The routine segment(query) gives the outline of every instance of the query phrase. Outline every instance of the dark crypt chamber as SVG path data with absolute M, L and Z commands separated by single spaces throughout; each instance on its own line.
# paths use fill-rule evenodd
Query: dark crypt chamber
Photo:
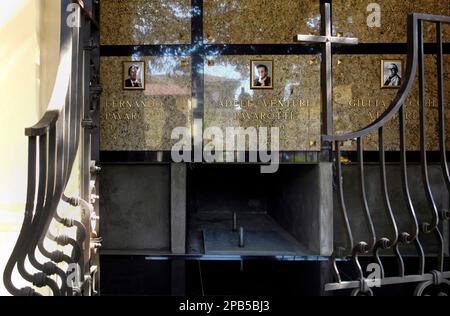
M 188 229 L 187 240 L 187 253 L 194 254 L 217 255 L 284 256 L 295 256 L 320 255 L 321 206 L 326 201 L 321 201 L 318 178 L 320 173 L 318 165 L 282 165 L 276 174 L 261 174 L 259 165 L 236 165 L 191 165 L 187 172 L 188 194 L 187 225 Z M 243 236 L 244 245 L 239 244 Z
M 219 256 L 288 256 L 298 257 L 326 255 L 330 251 L 331 237 L 328 233 L 332 223 L 331 207 L 326 195 L 320 188 L 321 181 L 326 182 L 328 174 L 321 172 L 323 165 L 281 165 L 279 171 L 273 174 L 261 174 L 259 165 L 237 164 L 192 164 L 180 167 L 173 165 L 105 165 L 102 174 L 103 185 L 101 189 L 104 197 L 100 205 L 105 211 L 101 229 L 104 237 L 103 253 L 160 255 L 169 254 Z

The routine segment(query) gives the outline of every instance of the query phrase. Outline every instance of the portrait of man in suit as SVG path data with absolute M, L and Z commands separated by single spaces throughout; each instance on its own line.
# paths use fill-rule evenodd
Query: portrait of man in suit
M 252 80 L 251 89 L 273 89 L 273 61 L 265 60 L 267 61 L 261 60 L 253 60 L 251 63 L 252 75 L 251 73 Z
M 124 62 L 123 67 L 124 79 L 124 83 L 123 88 L 126 90 L 145 90 L 145 81 L 144 77 L 145 71 L 145 62 Z

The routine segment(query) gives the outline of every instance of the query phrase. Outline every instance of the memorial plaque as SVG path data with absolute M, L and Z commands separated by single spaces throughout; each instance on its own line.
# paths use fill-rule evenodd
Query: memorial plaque
M 382 62 L 393 64 L 389 61 L 402 61 L 403 71 L 398 75 L 405 80 L 406 60 L 406 55 L 334 55 L 334 125 L 336 135 L 358 130 L 365 127 L 381 115 L 394 99 L 400 89 L 394 87 L 387 89 L 380 84 L 386 79 Z M 427 150 L 439 150 L 438 127 L 438 102 L 436 68 L 436 57 L 432 55 L 426 55 L 425 62 L 425 71 L 426 93 L 425 97 L 427 129 Z M 407 150 L 415 151 L 420 150 L 419 107 L 419 99 L 418 78 L 415 83 L 406 104 Z M 386 150 L 399 150 L 399 134 L 398 115 L 385 126 L 385 138 Z M 450 72 L 450 56 L 445 56 L 444 60 L 445 68 L 445 98 L 448 110 L 450 98 L 450 89 L 448 89 Z M 365 150 L 378 150 L 378 133 L 364 137 Z M 356 150 L 356 142 L 348 142 L 343 145 L 343 150 Z M 450 132 L 450 113 L 446 112 L 447 132 Z M 450 148 L 450 140 L 447 140 L 447 148 Z
M 205 42 L 213 44 L 268 44 L 285 43 L 292 44 L 294 35 L 302 33 L 320 34 L 320 2 L 309 0 L 285 0 L 281 1 L 265 0 L 204 0 L 204 34 Z
M 101 113 L 100 146 L 102 151 L 161 151 L 170 150 L 173 144 L 171 140 L 171 132 L 176 127 L 191 127 L 191 59 L 187 57 L 144 57 L 138 58 L 133 62 L 127 57 L 101 57 L 101 83 L 103 87 L 103 92 L 101 98 Z M 124 89 L 124 83 L 128 76 L 127 69 L 136 65 L 139 69 L 142 62 L 145 66 L 145 85 L 140 89 Z
M 157 1 L 135 0 L 102 0 L 100 3 L 100 20 L 103 22 L 100 24 L 101 42 L 102 45 L 134 45 L 151 44 L 155 45 L 160 44 L 189 44 L 191 41 L 191 0 L 171 0 Z
M 320 151 L 320 56 L 310 56 L 233 56 L 207 57 L 204 76 L 205 88 L 205 106 L 204 127 L 218 127 L 224 130 L 228 127 L 253 127 L 257 129 L 261 127 L 280 127 L 280 151 Z M 253 65 L 271 65 L 272 69 L 268 69 L 272 87 L 268 89 L 259 89 L 262 87 L 256 87 L 251 77 L 251 70 Z
M 333 31 L 334 35 L 341 34 L 348 37 L 358 37 L 361 43 L 395 43 L 407 41 L 407 18 L 409 14 L 416 13 L 422 13 L 442 15 L 450 15 L 450 7 L 448 1 L 435 0 L 417 1 L 394 0 L 384 1 L 362 0 L 333 0 Z M 430 23 L 424 23 L 424 36 L 426 42 L 436 42 L 435 25 Z M 444 37 L 446 41 L 450 42 L 450 25 L 444 25 Z

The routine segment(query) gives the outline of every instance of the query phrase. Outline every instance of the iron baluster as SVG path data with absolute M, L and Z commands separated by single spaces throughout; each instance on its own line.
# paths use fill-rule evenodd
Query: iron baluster
M 435 229 L 436 229 L 439 223 L 438 213 L 431 189 L 429 179 L 427 156 L 426 133 L 426 119 L 425 96 L 425 83 L 424 78 L 425 74 L 424 59 L 423 27 L 423 21 L 419 19 L 418 24 L 419 52 L 418 50 L 419 58 L 419 89 L 420 135 L 421 161 L 422 175 L 422 181 L 429 206 L 431 210 L 432 219 L 430 223 L 426 222 L 422 222 L 422 229 L 426 234 L 430 233 Z
M 442 29 L 443 25 L 441 22 L 436 22 L 436 30 L 438 51 L 437 62 L 437 69 L 438 91 L 439 120 L 439 139 L 441 158 L 441 165 L 445 182 L 448 190 L 450 191 L 450 174 L 448 165 L 447 161 L 446 146 L 446 125 L 445 118 L 446 120 L 445 109 L 445 98 L 444 93 L 445 89 L 444 72 L 443 47 Z
M 368 250 L 372 250 L 374 248 L 376 241 L 376 233 L 374 225 L 370 211 L 368 202 L 365 182 L 364 159 L 364 153 L 363 155 L 364 149 L 363 138 L 358 138 L 357 143 L 358 158 L 359 168 L 359 185 L 361 193 L 361 202 L 367 224 L 369 236 Z
M 422 180 L 432 218 L 431 223 L 425 222 L 422 225 L 422 229 L 425 234 L 429 234 L 434 233 L 435 236 L 440 248 L 438 256 L 438 270 L 442 272 L 444 257 L 444 253 L 442 235 L 439 229 L 439 220 L 440 222 L 439 214 L 430 184 L 428 168 L 426 132 L 426 117 L 425 94 L 425 82 L 424 78 L 425 74 L 424 57 L 423 23 L 420 19 L 418 22 L 419 52 L 419 90 L 420 122 L 420 133 L 421 155 Z M 443 122 L 440 122 L 440 128 L 442 128 Z M 446 132 L 444 131 L 440 131 L 440 135 Z M 441 105 L 439 109 L 443 109 Z
M 335 142 L 336 150 L 336 160 L 337 168 L 336 166 L 337 173 L 336 178 L 337 176 L 338 190 L 339 208 L 342 218 L 344 222 L 346 237 L 346 241 L 345 254 L 349 254 L 352 252 L 354 245 L 352 232 L 345 202 L 343 183 L 343 181 L 341 155 L 340 142 Z
M 399 109 L 399 122 L 400 144 L 400 157 L 402 180 L 402 187 L 405 201 L 412 225 L 410 233 L 403 233 L 402 236 L 404 236 L 403 241 L 406 244 L 410 243 L 414 243 L 419 259 L 419 274 L 423 274 L 425 266 L 425 257 L 423 249 L 419 239 L 419 225 L 414 205 L 413 204 L 409 187 L 408 174 L 407 162 L 406 155 L 406 135 L 405 112 L 405 107 L 403 104 Z

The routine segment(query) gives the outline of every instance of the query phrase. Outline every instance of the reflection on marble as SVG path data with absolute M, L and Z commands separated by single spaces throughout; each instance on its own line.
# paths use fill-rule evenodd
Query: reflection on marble
M 319 34 L 320 30 L 320 15 L 319 0 L 208 0 L 204 0 L 204 38 L 207 43 L 220 44 L 261 44 L 284 43 L 293 43 L 293 38 L 298 34 Z
M 342 134 L 358 130 L 365 127 L 379 117 L 390 104 L 398 92 L 398 89 L 381 89 L 381 59 L 403 59 L 406 68 L 406 56 L 400 55 L 341 55 L 334 57 L 334 125 L 336 134 Z M 427 150 L 439 150 L 438 127 L 438 107 L 436 68 L 436 57 L 431 55 L 426 55 L 425 63 L 426 73 L 426 94 L 425 99 L 426 105 Z M 407 150 L 420 150 L 419 108 L 418 104 L 419 100 L 418 78 L 415 83 L 406 104 Z M 386 150 L 399 150 L 399 131 L 398 118 L 397 116 L 385 126 L 385 138 Z M 447 89 L 445 91 L 446 102 L 450 107 L 450 91 L 448 87 L 450 83 L 450 56 L 446 55 L 444 60 L 446 77 L 445 81 Z M 364 137 L 365 150 L 378 150 L 378 132 Z M 344 144 L 343 150 L 356 150 L 356 142 L 348 142 Z M 447 110 L 447 134 L 450 133 L 450 114 Z M 450 139 L 447 139 L 447 148 L 450 148 Z
M 359 0 L 333 0 L 333 24 L 334 34 L 340 33 L 344 36 L 354 37 L 358 37 L 361 43 L 381 42 L 379 43 L 407 42 L 407 15 L 414 13 L 424 13 L 440 15 L 450 15 L 450 6 L 448 1 L 436 0 L 391 0 L 387 1 Z M 368 11 L 368 6 L 373 3 L 381 5 L 381 27 L 369 27 L 367 21 L 369 16 L 372 11 Z M 435 26 L 427 23 L 424 27 L 425 41 L 435 41 Z M 450 26 L 446 25 L 444 31 L 446 41 L 450 41 Z
M 159 151 L 170 150 L 174 142 L 170 139 L 173 128 L 180 126 L 191 128 L 191 60 L 187 57 L 145 57 L 141 58 L 146 64 L 146 85 L 144 91 L 126 91 L 122 89 L 122 62 L 131 59 L 126 57 L 101 57 L 101 83 L 103 87 L 103 92 L 101 98 L 101 115 L 100 146 L 102 151 Z
M 101 45 L 134 45 L 151 44 L 155 45 L 160 44 L 189 44 L 191 41 L 191 0 L 160 0 L 156 1 L 136 0 L 100 0 L 101 40 Z
M 205 64 L 205 106 L 204 123 L 205 127 L 217 126 L 224 130 L 228 127 L 269 127 L 280 127 L 280 150 L 287 151 L 311 151 L 320 150 L 320 64 L 318 56 L 222 56 L 220 57 L 207 57 Z M 272 75 L 274 81 L 274 90 L 250 90 L 250 61 L 260 59 L 273 59 L 274 71 Z

